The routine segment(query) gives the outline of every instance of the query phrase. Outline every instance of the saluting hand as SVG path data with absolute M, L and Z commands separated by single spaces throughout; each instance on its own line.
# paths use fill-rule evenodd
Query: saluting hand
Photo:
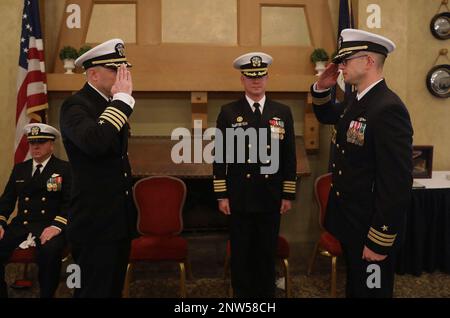
M 330 88 L 336 85 L 338 76 L 339 76 L 339 69 L 338 65 L 333 63 L 329 63 L 323 73 L 320 75 L 316 86 L 318 90 L 321 90 Z
M 133 87 L 132 86 L 132 80 L 130 71 L 127 68 L 125 64 L 123 64 L 117 69 L 116 80 L 114 84 L 111 89 L 111 94 L 113 95 L 117 93 L 126 93 L 130 95 L 132 94 Z

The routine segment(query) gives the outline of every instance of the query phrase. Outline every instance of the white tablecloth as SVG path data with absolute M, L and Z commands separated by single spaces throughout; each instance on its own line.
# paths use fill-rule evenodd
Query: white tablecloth
M 417 188 L 421 186 L 423 186 L 428 189 L 449 188 L 450 188 L 450 171 L 433 171 L 432 174 L 432 178 L 426 179 L 414 179 L 414 182 L 413 187 Z

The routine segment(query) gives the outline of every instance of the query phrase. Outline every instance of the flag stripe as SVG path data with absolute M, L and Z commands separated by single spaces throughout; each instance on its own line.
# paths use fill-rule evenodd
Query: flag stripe
M 19 61 L 18 65 L 17 88 L 16 121 L 15 148 L 14 161 L 17 163 L 22 161 L 29 157 L 27 140 L 23 133 L 24 126 L 29 123 L 45 121 L 45 111 L 48 107 L 48 103 L 43 44 L 39 16 L 39 0 L 24 0 L 22 19 L 22 29 L 20 41 Z

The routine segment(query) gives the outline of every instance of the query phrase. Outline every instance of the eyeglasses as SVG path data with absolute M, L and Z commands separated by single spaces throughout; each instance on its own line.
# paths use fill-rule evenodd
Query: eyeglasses
M 345 59 L 339 64 L 343 64 L 341 65 L 346 66 L 348 62 L 348 61 L 359 58 L 363 57 L 367 57 L 369 55 L 365 54 L 367 55 L 363 55 L 351 57 Z

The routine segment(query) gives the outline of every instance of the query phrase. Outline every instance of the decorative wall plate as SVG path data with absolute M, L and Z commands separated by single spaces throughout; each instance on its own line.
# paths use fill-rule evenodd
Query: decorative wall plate
M 443 13 L 436 14 L 432 19 L 430 23 L 430 30 L 434 37 L 441 40 L 445 40 L 450 38 L 450 12 L 441 12 Z
M 448 98 L 450 95 L 450 65 L 448 64 L 435 65 L 427 74 L 426 81 L 427 87 L 431 94 L 438 97 L 443 98 Z

